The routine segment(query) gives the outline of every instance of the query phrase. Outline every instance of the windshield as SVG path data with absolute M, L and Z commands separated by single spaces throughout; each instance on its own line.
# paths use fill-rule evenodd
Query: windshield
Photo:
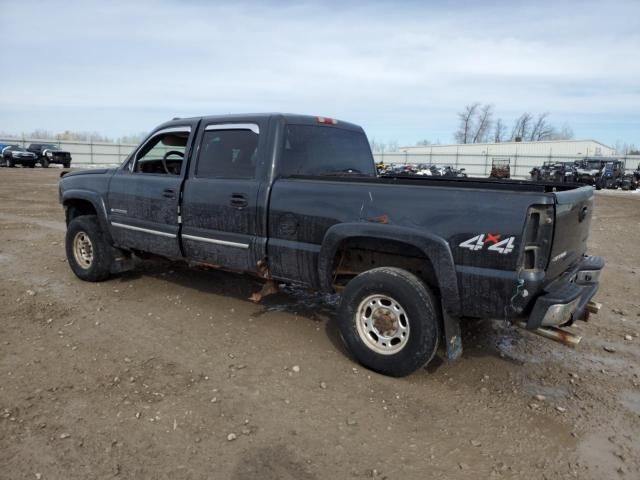
M 601 161 L 597 160 L 598 161 L 587 161 L 587 168 L 592 169 L 600 169 L 602 164 Z
M 376 176 L 374 161 L 366 136 L 363 132 L 327 126 L 303 125 L 287 125 L 280 171 L 282 175 L 343 175 L 357 174 L 371 176 Z

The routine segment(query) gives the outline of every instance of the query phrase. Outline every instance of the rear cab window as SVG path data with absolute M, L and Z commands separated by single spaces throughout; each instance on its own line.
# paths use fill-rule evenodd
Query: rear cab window
M 320 124 L 316 125 L 308 124 L 287 124 L 285 128 L 279 172 L 281 176 L 346 176 L 355 175 L 376 176 L 374 161 L 366 135 L 360 130 L 344 128 L 337 126 Z

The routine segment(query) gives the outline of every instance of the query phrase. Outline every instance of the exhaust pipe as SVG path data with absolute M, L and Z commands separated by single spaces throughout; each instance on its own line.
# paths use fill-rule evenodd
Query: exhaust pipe
M 556 327 L 541 327 L 537 329 L 531 330 L 526 329 L 526 323 L 522 322 L 518 322 L 517 326 L 529 331 L 530 332 L 538 335 L 558 342 L 570 347 L 575 347 L 581 342 L 582 337 Z
M 598 314 L 601 308 L 602 308 L 602 304 L 598 302 L 590 301 L 586 304 L 585 309 L 586 311 L 593 314 Z

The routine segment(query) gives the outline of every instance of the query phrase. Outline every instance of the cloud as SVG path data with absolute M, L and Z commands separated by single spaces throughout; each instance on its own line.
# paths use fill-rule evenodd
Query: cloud
M 335 116 L 363 124 L 373 136 L 411 142 L 421 138 L 449 141 L 456 122 L 455 113 L 466 103 L 478 101 L 496 104 L 497 114 L 509 120 L 525 110 L 551 112 L 553 122 L 579 121 L 578 136 L 594 136 L 609 141 L 637 133 L 637 122 L 630 128 L 629 119 L 640 107 L 640 63 L 633 61 L 640 49 L 640 34 L 636 28 L 640 5 L 636 2 L 585 3 L 539 2 L 534 4 L 455 2 L 435 6 L 425 2 L 327 2 L 317 3 L 267 2 L 218 4 L 213 2 L 53 2 L 3 2 L 2 17 L 12 19 L 0 33 L 4 61 L 20 69 L 20 74 L 0 77 L 0 129 L 13 131 L 44 127 L 58 130 L 80 126 L 110 134 L 122 134 L 153 127 L 143 122 L 180 115 L 275 110 Z M 128 117 L 113 125 L 105 120 L 121 110 Z M 42 117 L 65 125 L 41 125 Z

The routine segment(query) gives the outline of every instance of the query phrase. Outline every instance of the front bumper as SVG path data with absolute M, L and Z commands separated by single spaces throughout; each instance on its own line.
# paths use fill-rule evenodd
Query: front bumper
M 599 287 L 599 277 L 605 263 L 602 257 L 586 256 L 577 266 L 565 272 L 559 277 L 543 288 L 544 292 L 536 301 L 527 323 L 527 329 L 536 329 L 541 327 L 558 326 L 570 323 L 576 320 L 585 320 L 588 315 L 586 307 L 596 293 Z
M 35 165 L 36 161 L 36 158 L 32 157 L 12 157 L 14 164 L 28 165 L 33 164 Z

